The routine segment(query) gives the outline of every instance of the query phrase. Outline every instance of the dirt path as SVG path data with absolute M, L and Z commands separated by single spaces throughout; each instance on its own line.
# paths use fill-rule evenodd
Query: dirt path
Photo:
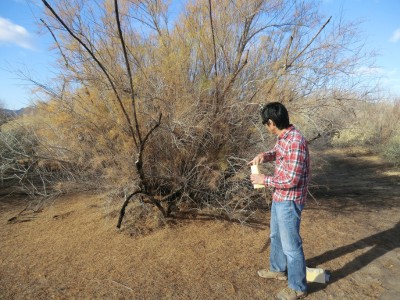
M 314 187 L 313 194 L 318 200 L 318 205 L 311 200 L 305 214 L 304 227 L 307 262 L 309 266 L 318 265 L 332 271 L 331 282 L 325 287 L 312 284 L 311 289 L 317 299 L 400 299 L 400 172 L 395 170 L 388 164 L 381 161 L 378 157 L 369 155 L 362 151 L 355 151 L 344 154 L 332 151 L 322 158 L 328 160 L 324 172 L 316 176 L 314 180 L 319 187 Z
M 139 238 L 131 238 L 125 233 L 115 231 L 116 218 L 111 213 L 121 204 L 106 202 L 93 194 L 68 195 L 49 204 L 41 213 L 28 212 L 13 224 L 6 222 L 24 207 L 20 199 L 0 199 L 0 299 L 243 299 L 273 299 L 273 295 L 285 286 L 285 282 L 270 282 L 257 277 L 256 270 L 268 265 L 269 248 L 265 247 L 268 234 L 268 212 L 257 229 L 223 221 L 194 221 L 165 228 Z M 303 214 L 302 233 L 308 266 L 325 268 L 331 271 L 331 280 L 329 284 L 310 284 L 310 294 L 307 299 L 400 299 L 400 174 L 376 157 L 359 153 L 342 154 L 333 152 L 313 153 L 326 162 L 324 173 L 316 171 L 313 181 L 312 193 L 317 200 L 310 199 Z

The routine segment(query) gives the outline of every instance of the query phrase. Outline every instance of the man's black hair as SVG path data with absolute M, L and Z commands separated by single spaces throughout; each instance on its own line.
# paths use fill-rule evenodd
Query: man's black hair
M 262 123 L 265 124 L 270 120 L 272 120 L 275 124 L 277 128 L 281 130 L 284 129 L 288 128 L 290 124 L 288 112 L 284 105 L 278 102 L 273 102 L 266 104 L 261 111 Z

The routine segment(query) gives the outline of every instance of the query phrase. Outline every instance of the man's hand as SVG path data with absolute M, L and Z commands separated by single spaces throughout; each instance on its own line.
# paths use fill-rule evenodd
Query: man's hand
M 253 185 L 256 184 L 265 184 L 264 179 L 265 179 L 265 175 L 263 174 L 251 174 L 250 177 L 250 179 Z
M 257 155 L 254 159 L 247 163 L 247 165 L 257 165 L 263 163 L 264 159 L 264 156 L 262 152 L 261 154 Z

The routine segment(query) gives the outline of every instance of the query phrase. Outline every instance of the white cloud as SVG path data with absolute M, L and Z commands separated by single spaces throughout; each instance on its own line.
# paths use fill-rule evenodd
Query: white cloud
M 14 23 L 7 19 L 0 17 L 0 44 L 15 44 L 21 47 L 29 49 L 33 49 L 32 41 L 31 40 L 31 36 L 27 30 L 23 27 Z
M 385 73 L 384 69 L 376 67 L 369 67 L 363 66 L 359 68 L 357 73 L 363 75 L 383 75 Z
M 400 28 L 398 28 L 398 29 L 394 31 L 390 40 L 392 42 L 396 42 L 400 41 Z

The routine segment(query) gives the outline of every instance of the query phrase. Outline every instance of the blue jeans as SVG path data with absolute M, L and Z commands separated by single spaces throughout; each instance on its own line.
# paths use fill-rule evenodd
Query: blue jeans
M 297 204 L 293 201 L 289 201 L 277 202 L 273 201 L 271 210 L 270 233 L 271 242 L 270 261 L 270 271 L 283 272 L 287 271 L 288 277 L 288 286 L 292 289 L 298 291 L 305 291 L 307 290 L 305 258 L 302 245 L 302 240 L 300 236 L 300 229 L 301 213 L 304 206 Z

